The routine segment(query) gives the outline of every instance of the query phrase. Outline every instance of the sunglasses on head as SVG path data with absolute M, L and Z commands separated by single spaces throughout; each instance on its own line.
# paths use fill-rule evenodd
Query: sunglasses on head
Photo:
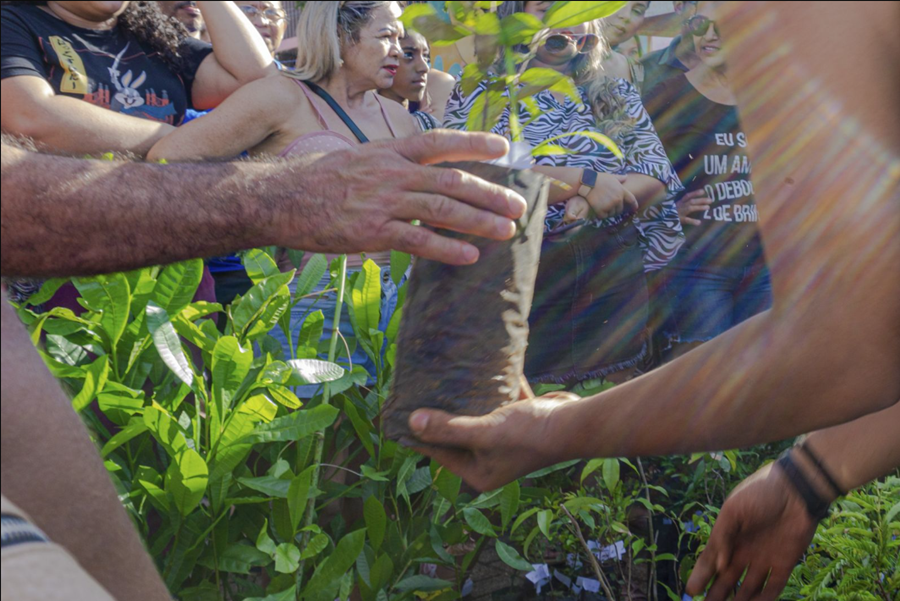
M 555 52 L 561 51 L 567 48 L 573 42 L 579 54 L 585 54 L 590 52 L 598 46 L 600 39 L 596 34 L 586 33 L 588 34 L 554 34 L 549 36 L 545 41 L 546 48 Z
M 717 23 L 705 16 L 697 15 L 688 20 L 687 24 L 691 32 L 694 36 L 701 37 L 705 35 L 708 31 L 711 24 L 712 25 L 717 36 L 721 35 Z

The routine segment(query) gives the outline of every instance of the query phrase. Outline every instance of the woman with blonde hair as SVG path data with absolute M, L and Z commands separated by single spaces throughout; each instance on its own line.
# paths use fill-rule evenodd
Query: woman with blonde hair
M 403 137 L 419 133 L 414 120 L 402 105 L 377 95 L 377 90 L 392 87 L 402 51 L 398 42 L 403 34 L 398 3 L 386 1 L 308 2 L 300 15 L 297 29 L 298 55 L 295 69 L 241 88 L 212 113 L 177 130 L 157 143 L 148 154 L 151 160 L 164 159 L 168 161 L 231 158 L 246 150 L 251 157 L 274 156 L 284 157 L 345 149 L 366 141 Z M 337 299 L 332 292 L 317 298 L 296 300 L 291 310 L 290 332 L 275 330 L 272 334 L 281 339 L 286 357 L 296 353 L 293 342 L 307 315 L 313 310 L 323 310 L 328 331 Z M 363 261 L 359 254 L 348 257 L 348 270 L 360 269 Z M 381 265 L 389 260 L 389 252 L 384 251 L 367 255 Z M 360 349 L 353 358 L 353 364 L 366 364 L 366 355 Z M 353 336 L 348 316 L 340 325 L 343 334 Z M 316 290 L 322 293 L 329 285 L 329 276 L 327 272 Z M 285 270 L 291 267 L 285 255 L 282 266 Z
M 590 22 L 581 26 L 552 31 L 527 67 L 540 67 L 566 74 L 574 80 L 580 96 L 577 100 L 547 89 L 532 97 L 540 113 L 536 116 L 521 105 L 524 140 L 535 146 L 555 136 L 567 135 L 555 142 L 565 148 L 567 153 L 538 157 L 535 169 L 567 184 L 552 187 L 533 308 L 530 318 L 531 340 L 526 356 L 525 374 L 532 382 L 551 382 L 574 386 L 598 378 L 620 381 L 628 379 L 645 360 L 648 352 L 646 336 L 648 295 L 644 274 L 644 264 L 666 264 L 679 245 L 679 230 L 647 238 L 640 230 L 636 213 L 668 202 L 681 186 L 634 88 L 625 80 L 614 80 L 614 85 L 591 85 L 602 77 L 601 65 L 605 46 L 598 23 Z M 464 130 L 468 115 L 487 85 L 484 81 L 473 93 L 466 96 L 458 85 L 447 104 L 444 126 Z M 553 2 L 508 2 L 500 6 L 504 16 L 520 10 L 542 18 Z M 596 140 L 599 133 L 609 134 L 623 153 L 618 155 Z M 504 112 L 492 132 L 509 136 L 509 110 Z

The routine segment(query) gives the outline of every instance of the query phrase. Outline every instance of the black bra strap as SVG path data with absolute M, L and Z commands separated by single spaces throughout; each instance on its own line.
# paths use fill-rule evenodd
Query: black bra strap
M 315 93 L 322 98 L 337 115 L 350 130 L 361 144 L 370 141 L 367 137 L 333 98 L 329 93 L 315 83 L 308 81 L 303 82 Z

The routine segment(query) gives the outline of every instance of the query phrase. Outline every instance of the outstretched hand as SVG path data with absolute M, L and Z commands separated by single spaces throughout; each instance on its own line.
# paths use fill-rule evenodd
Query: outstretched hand
M 706 601 L 725 601 L 735 589 L 742 575 L 747 572 L 733 601 L 777 601 L 791 573 L 812 539 L 817 525 L 808 514 L 802 499 L 798 496 L 779 467 L 769 464 L 741 483 L 726 500 L 717 519 L 707 546 L 701 555 L 687 585 L 687 593 L 692 596 L 701 595 L 710 582 L 715 579 L 706 597 Z
M 435 459 L 475 488 L 482 491 L 496 489 L 518 478 L 562 460 L 557 454 L 559 446 L 552 439 L 552 413 L 562 403 L 578 401 L 579 397 L 571 393 L 555 392 L 535 399 L 527 385 L 523 389 L 523 400 L 504 406 L 487 415 L 478 417 L 456 416 L 441 411 L 424 409 L 413 412 L 409 419 L 410 428 L 422 443 L 429 445 L 415 450 Z
M 427 228 L 411 225 L 414 220 L 436 227 L 497 240 L 509 239 L 516 233 L 515 221 L 526 212 L 526 201 L 513 191 L 459 170 L 427 166 L 444 161 L 481 160 L 502 156 L 508 149 L 508 142 L 497 135 L 440 130 L 409 138 L 375 142 L 309 159 L 297 159 L 299 169 L 278 185 L 291 193 L 290 178 L 303 180 L 304 197 L 297 199 L 294 214 L 278 223 L 281 245 L 318 252 L 350 253 L 393 249 L 452 264 L 472 264 L 479 258 L 475 245 L 441 235 Z

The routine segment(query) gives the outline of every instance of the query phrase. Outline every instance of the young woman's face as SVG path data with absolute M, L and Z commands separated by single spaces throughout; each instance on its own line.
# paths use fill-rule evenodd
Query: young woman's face
M 415 102 L 420 102 L 424 99 L 431 60 L 428 43 L 422 35 L 412 31 L 407 31 L 405 37 L 400 42 L 402 52 L 397 73 L 393 81 L 392 91 L 404 99 Z
M 704 64 L 708 67 L 716 69 L 724 67 L 725 63 L 725 58 L 721 48 L 721 39 L 713 3 L 704 3 L 695 15 L 688 22 L 694 45 L 695 52 Z
M 642 24 L 645 18 L 645 14 L 650 4 L 648 1 L 641 0 L 628 2 L 626 6 L 613 15 L 604 20 L 604 31 L 610 46 L 616 46 L 634 37 L 635 34 Z
M 281 1 L 238 0 L 234 3 L 244 11 L 248 18 L 263 38 L 270 53 L 274 56 L 284 37 L 287 21 L 286 15 Z
M 395 1 L 375 8 L 369 23 L 361 29 L 358 42 L 345 47 L 343 54 L 343 69 L 347 71 L 349 78 L 369 86 L 367 89 L 383 89 L 390 88 L 398 71 L 401 56 L 400 39 L 403 33 L 402 26 L 399 21 L 401 10 Z

